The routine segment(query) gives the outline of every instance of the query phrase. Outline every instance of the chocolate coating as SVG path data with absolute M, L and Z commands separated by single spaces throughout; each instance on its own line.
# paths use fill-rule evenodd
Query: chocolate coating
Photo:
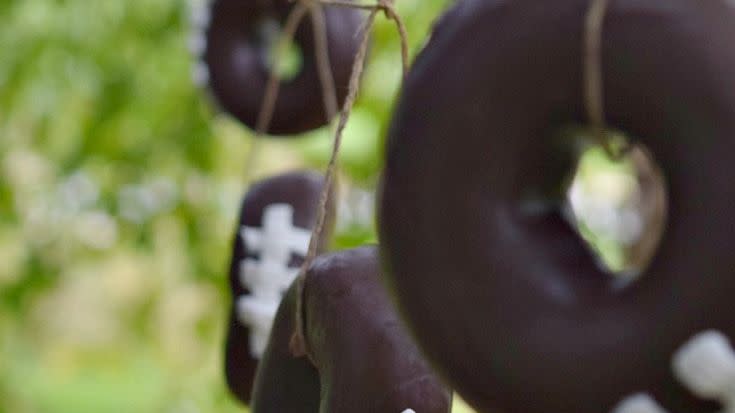
M 269 19 L 273 19 L 283 25 L 294 4 L 287 0 L 215 0 L 211 7 L 211 22 L 206 34 L 207 38 L 204 60 L 209 69 L 210 86 L 213 93 L 223 108 L 250 128 L 255 128 L 270 74 L 265 58 L 269 46 L 258 32 L 260 25 Z M 302 69 L 293 79 L 282 82 L 268 134 L 283 135 L 302 133 L 326 125 L 329 120 L 324 109 L 320 82 L 314 52 L 313 32 L 308 15 L 298 29 L 294 39 L 302 51 Z M 362 21 L 362 15 L 359 11 L 347 8 L 325 7 L 325 14 L 330 62 L 339 102 L 343 101 L 346 95 L 354 57 L 359 47 L 359 40 L 355 33 Z
M 735 190 L 729 183 L 735 179 L 735 7 L 726 0 L 613 0 L 605 21 L 602 48 L 606 115 L 609 124 L 639 139 L 651 152 L 667 177 L 669 196 L 669 224 L 655 259 L 637 282 L 621 289 L 612 277 L 599 270 L 585 244 L 557 209 L 538 212 L 524 207 L 527 200 L 543 192 L 551 177 L 559 183 L 574 165 L 559 163 L 552 136 L 562 125 L 584 123 L 582 60 L 583 28 L 589 0 L 466 0 L 458 2 L 439 24 L 432 39 L 415 64 L 407 82 L 390 131 L 379 221 L 382 254 L 397 300 L 420 344 L 451 385 L 480 411 L 511 413 L 606 413 L 624 397 L 646 391 L 673 413 L 714 413 L 717 405 L 699 400 L 674 379 L 669 362 L 676 349 L 701 330 L 716 329 L 735 340 L 735 256 L 731 249 L 735 225 Z
M 289 360 L 288 348 L 295 307 L 291 291 L 282 304 L 263 363 L 259 369 L 253 399 L 253 413 L 319 412 L 324 413 L 403 413 L 407 408 L 422 413 L 448 413 L 451 408 L 451 394 L 439 381 L 429 367 L 397 315 L 382 284 L 377 249 L 372 246 L 318 257 L 307 273 L 305 282 L 304 299 L 308 356 Z M 306 407 L 293 407 L 293 394 L 299 394 Z M 302 376 L 310 359 L 315 367 L 311 376 Z M 296 387 L 294 377 L 304 381 L 301 392 Z M 321 400 L 318 408 L 313 407 L 315 398 Z M 315 389 L 315 383 L 321 383 L 321 389 Z
M 376 247 L 364 247 L 317 258 L 307 274 L 305 289 L 306 338 L 311 357 L 322 373 L 323 383 L 322 412 L 402 412 L 408 408 L 424 413 L 448 413 L 451 406 L 451 395 L 434 375 L 400 320 L 381 281 L 381 269 Z
M 233 301 L 230 312 L 230 321 L 226 340 L 225 369 L 226 378 L 230 391 L 243 403 L 249 403 L 258 360 L 253 357 L 250 348 L 250 330 L 237 319 L 235 301 L 238 297 L 251 292 L 239 281 L 240 263 L 246 258 L 257 258 L 258 254 L 248 249 L 240 235 L 240 229 L 244 226 L 258 227 L 262 225 L 262 215 L 265 208 L 273 204 L 284 203 L 294 206 L 293 224 L 304 229 L 312 229 L 316 220 L 318 202 L 324 180 L 321 174 L 309 172 L 292 172 L 264 180 L 253 185 L 243 200 L 239 222 L 234 238 L 229 274 L 230 285 Z M 335 210 L 334 205 L 334 196 L 331 196 L 328 205 L 326 224 L 321 239 L 320 252 L 327 248 L 332 231 Z M 293 253 L 289 267 L 297 267 L 301 265 L 304 257 Z

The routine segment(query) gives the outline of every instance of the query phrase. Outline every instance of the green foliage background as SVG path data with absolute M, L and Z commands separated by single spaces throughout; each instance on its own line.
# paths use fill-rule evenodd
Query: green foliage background
M 226 393 L 221 372 L 221 344 L 228 298 L 225 273 L 239 200 L 245 190 L 244 163 L 253 140 L 249 131 L 214 110 L 205 96 L 191 81 L 193 62 L 187 49 L 191 5 L 185 0 L 0 0 L 0 331 L 0 413 L 173 412 L 180 413 L 244 411 Z M 372 189 L 381 166 L 382 142 L 400 81 L 399 44 L 392 24 L 381 19 L 375 30 L 374 43 L 360 99 L 347 132 L 342 164 L 344 182 Z M 301 166 L 323 169 L 331 139 L 324 130 L 301 138 L 267 143 L 255 175 L 265 176 Z M 399 0 L 399 9 L 408 23 L 413 52 L 417 51 L 447 0 Z M 352 228 L 340 234 L 335 248 L 345 248 L 374 238 L 373 228 Z

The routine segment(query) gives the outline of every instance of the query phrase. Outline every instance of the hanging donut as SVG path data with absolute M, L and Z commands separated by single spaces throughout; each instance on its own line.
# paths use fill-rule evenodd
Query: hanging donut
M 296 276 L 307 252 L 312 230 L 316 220 L 318 204 L 324 180 L 320 174 L 308 172 L 293 172 L 270 178 L 253 185 L 243 200 L 239 224 L 235 235 L 229 276 L 232 299 L 229 327 L 226 340 L 225 371 L 228 385 L 232 393 L 245 404 L 249 403 L 252 386 L 258 363 L 265 349 L 276 312 L 282 297 Z M 327 224 L 322 234 L 320 250 L 324 250 L 330 237 L 334 213 L 333 196 L 327 206 Z
M 278 34 L 295 3 L 289 0 L 214 0 L 206 11 L 196 18 L 194 24 L 196 31 L 190 46 L 201 61 L 196 67 L 194 76 L 196 81 L 208 87 L 222 108 L 250 128 L 255 129 L 270 74 L 270 52 L 278 38 Z M 272 120 L 267 133 L 274 135 L 288 135 L 302 133 L 326 125 L 329 121 L 323 105 L 322 92 L 315 56 L 315 44 L 310 20 L 307 16 L 297 30 L 294 40 L 301 52 L 301 67 L 293 77 L 282 81 Z M 343 101 L 347 93 L 353 61 L 359 47 L 359 39 L 355 34 L 362 21 L 362 14 L 355 9 L 326 7 L 325 12 L 329 56 L 339 102 Z
M 306 322 L 307 355 L 296 357 L 289 351 L 289 344 L 294 331 L 296 288 L 291 289 L 280 307 L 268 348 L 258 371 L 253 397 L 252 412 L 257 413 L 318 412 L 327 413 L 404 413 L 408 412 L 431 413 L 449 413 L 451 406 L 451 394 L 439 381 L 421 355 L 399 319 L 381 281 L 378 254 L 376 247 L 365 247 L 318 257 L 306 275 L 304 291 L 304 315 Z
M 735 356 L 731 343 L 735 338 L 735 189 L 735 37 L 735 6 L 731 0 L 611 0 L 603 27 L 602 44 L 605 115 L 609 124 L 647 147 L 665 175 L 669 196 L 669 222 L 654 260 L 636 281 L 624 287 L 600 268 L 582 239 L 561 214 L 563 191 L 550 191 L 574 171 L 575 163 L 553 137 L 561 126 L 586 123 L 583 99 L 583 35 L 590 0 L 462 0 L 444 17 L 410 73 L 389 134 L 379 222 L 382 254 L 397 300 L 420 344 L 448 382 L 479 411 L 511 413 L 630 413 L 634 412 L 709 413 L 735 410 Z M 529 207 L 545 195 L 547 208 Z

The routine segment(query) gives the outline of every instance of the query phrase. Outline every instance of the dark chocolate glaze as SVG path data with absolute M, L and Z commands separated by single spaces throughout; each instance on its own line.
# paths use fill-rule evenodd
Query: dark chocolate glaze
M 253 399 L 253 413 L 319 412 L 324 413 L 401 413 L 410 408 L 419 413 L 448 413 L 451 408 L 451 394 L 432 372 L 396 313 L 381 280 L 377 248 L 365 247 L 318 257 L 307 273 L 304 292 L 304 302 L 308 355 L 294 360 L 288 353 L 289 339 L 288 328 L 293 326 L 294 308 L 292 292 L 282 304 L 265 357 L 259 369 Z M 304 402 L 304 408 L 295 407 L 290 399 L 297 393 Z M 304 374 L 310 359 L 315 367 L 312 375 Z M 296 389 L 294 377 L 303 382 L 302 391 Z M 321 390 L 314 390 L 315 383 L 321 383 Z M 315 398 L 320 400 L 319 407 L 314 407 Z
M 258 33 L 259 26 L 268 19 L 274 19 L 283 25 L 294 3 L 288 0 L 214 0 L 211 7 L 211 22 L 208 30 L 204 60 L 209 69 L 211 91 L 223 108 L 250 128 L 255 128 L 270 73 L 265 61 L 267 45 Z M 323 126 L 329 121 L 324 109 L 320 82 L 314 55 L 314 43 L 310 18 L 307 16 L 297 31 L 294 41 L 301 47 L 303 58 L 302 70 L 293 78 L 282 83 L 268 133 L 272 135 L 287 135 L 301 133 Z M 325 7 L 325 13 L 330 61 L 339 103 L 346 97 L 353 60 L 359 46 L 359 36 L 355 36 L 362 20 L 362 12 L 347 8 Z
M 376 247 L 364 247 L 319 257 L 308 271 L 305 286 L 305 314 L 309 354 L 322 374 L 322 403 L 321 412 L 400 413 L 409 408 L 422 413 L 448 413 L 451 407 L 451 395 L 432 372 L 399 318 L 381 281 L 381 269 Z
M 287 203 L 294 207 L 294 225 L 304 229 L 312 229 L 316 220 L 318 202 L 324 181 L 321 174 L 309 172 L 292 172 L 264 180 L 253 185 L 243 200 L 239 222 L 233 240 L 233 248 L 229 276 L 232 299 L 229 326 L 226 342 L 225 365 L 226 378 L 230 391 L 243 403 L 249 403 L 258 360 L 252 357 L 250 347 L 250 330 L 239 321 L 236 314 L 235 303 L 238 297 L 249 292 L 241 283 L 239 278 L 240 262 L 246 258 L 256 258 L 257 254 L 247 249 L 240 235 L 241 226 L 261 226 L 262 213 L 267 206 L 278 203 Z M 332 231 L 335 210 L 333 195 L 328 203 L 326 223 L 321 239 L 320 252 L 327 248 Z M 300 266 L 304 257 L 294 254 L 290 264 L 291 268 Z
M 665 173 L 669 192 L 669 223 L 655 259 L 638 282 L 618 289 L 612 277 L 600 271 L 584 243 L 558 211 L 526 209 L 523 202 L 548 186 L 550 170 L 560 182 L 573 165 L 559 167 L 552 137 L 563 124 L 584 124 L 582 60 L 583 28 L 589 0 L 466 0 L 458 2 L 438 25 L 432 39 L 415 64 L 408 79 L 390 131 L 379 220 L 382 257 L 397 300 L 419 342 L 445 378 L 474 406 L 484 412 L 523 413 L 604 413 L 633 393 L 648 392 L 672 413 L 714 413 L 718 407 L 693 397 L 671 374 L 670 360 L 675 351 L 695 334 L 714 328 L 735 340 L 735 255 L 732 251 L 735 224 L 735 82 L 735 7 L 726 0 L 612 0 L 604 26 L 603 44 L 605 107 L 608 122 L 646 145 Z

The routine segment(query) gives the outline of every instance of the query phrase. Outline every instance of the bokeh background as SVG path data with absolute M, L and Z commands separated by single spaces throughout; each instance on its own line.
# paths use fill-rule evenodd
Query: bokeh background
M 188 50 L 193 3 L 185 0 L 0 0 L 0 413 L 153 413 L 244 412 L 226 392 L 221 371 L 224 324 L 227 304 L 226 271 L 240 198 L 246 190 L 245 162 L 252 144 L 252 133 L 212 107 L 206 95 L 192 83 L 193 60 Z M 372 193 L 381 164 L 382 142 L 400 81 L 399 45 L 393 24 L 379 18 L 360 98 L 346 133 L 341 168 L 344 212 L 334 248 L 345 248 L 373 240 Z M 331 139 L 323 130 L 296 139 L 265 143 L 254 175 L 259 178 L 298 167 L 324 169 Z M 447 0 L 400 0 L 398 6 L 408 25 L 413 52 L 417 51 Z

